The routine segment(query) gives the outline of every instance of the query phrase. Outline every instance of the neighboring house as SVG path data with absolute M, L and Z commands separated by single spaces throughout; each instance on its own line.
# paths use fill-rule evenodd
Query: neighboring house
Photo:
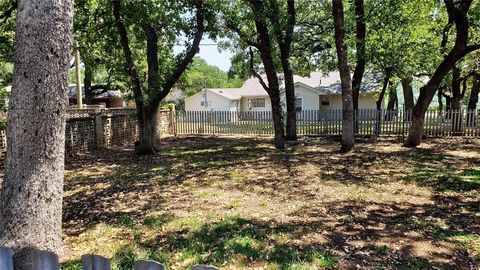
M 185 111 L 271 111 L 271 104 L 268 95 L 259 82 L 257 78 L 250 78 L 245 82 L 241 88 L 209 89 L 205 89 L 200 92 L 185 99 Z M 313 110 L 318 110 L 323 111 L 335 109 L 342 109 L 341 88 L 339 72 L 333 72 L 326 74 L 319 72 L 312 72 L 309 77 L 294 76 L 296 98 L 295 103 L 298 111 Z M 374 79 L 367 76 L 362 86 L 359 102 L 359 109 L 376 109 L 375 93 L 379 91 L 381 86 Z M 286 101 L 284 90 L 281 91 L 283 107 Z
M 96 89 L 94 93 L 95 93 L 94 97 L 92 101 L 92 105 L 98 105 L 103 104 L 107 108 L 111 108 L 126 107 L 126 103 L 120 90 L 110 90 Z M 77 89 L 76 85 L 70 85 L 68 91 L 68 96 L 70 105 L 76 104 L 77 98 Z M 84 86 L 81 86 L 82 91 L 83 95 L 83 100 L 85 97 L 85 93 Z

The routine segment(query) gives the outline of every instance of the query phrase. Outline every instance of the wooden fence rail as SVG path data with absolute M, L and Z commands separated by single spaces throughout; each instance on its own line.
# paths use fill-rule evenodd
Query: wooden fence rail
M 250 111 L 246 112 L 228 111 L 178 111 L 173 113 L 173 130 L 174 134 L 207 135 L 273 135 L 273 128 L 272 113 L 268 111 Z M 426 112 L 425 121 L 425 137 L 448 137 L 453 136 L 480 137 L 480 110 L 455 110 L 447 111 L 431 110 Z M 393 111 L 370 109 L 361 109 L 356 112 L 356 124 L 357 135 L 394 136 L 407 136 L 412 118 L 412 111 L 397 110 Z M 302 135 L 342 135 L 342 110 L 305 110 L 297 113 L 297 134 Z
M 29 265 L 29 270 L 59 270 L 60 268 L 59 260 L 57 255 L 51 252 L 35 249 L 29 249 L 27 261 Z M 111 268 L 110 260 L 101 256 L 94 255 L 85 255 L 81 258 L 83 270 L 110 270 Z M 14 264 L 13 257 L 14 253 L 11 248 L 4 247 L 0 247 L 0 270 L 14 270 Z M 166 269 L 165 265 L 154 261 L 139 260 L 134 262 L 134 266 L 133 270 L 164 270 Z M 196 265 L 191 268 L 193 270 L 220 270 L 212 266 L 200 265 Z

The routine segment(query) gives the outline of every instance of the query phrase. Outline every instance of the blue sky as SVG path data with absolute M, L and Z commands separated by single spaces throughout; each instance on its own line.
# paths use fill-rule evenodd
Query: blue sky
M 217 45 L 212 46 L 211 44 L 215 44 L 216 42 L 208 38 L 204 38 L 200 44 L 208 44 L 206 45 L 200 45 L 200 50 L 198 56 L 205 59 L 208 64 L 217 66 L 224 71 L 228 71 L 230 67 L 230 59 L 233 54 L 229 51 L 225 51 L 219 52 Z M 178 53 L 185 48 L 182 46 L 175 46 L 175 52 Z

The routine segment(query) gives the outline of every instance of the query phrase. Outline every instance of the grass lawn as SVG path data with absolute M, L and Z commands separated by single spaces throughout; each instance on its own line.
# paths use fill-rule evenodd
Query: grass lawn
M 130 149 L 105 150 L 70 158 L 67 163 L 64 205 L 64 242 L 63 269 L 81 269 L 78 260 L 82 254 L 93 253 L 113 258 L 113 269 L 131 269 L 132 259 L 153 259 L 166 263 L 169 269 L 186 269 L 196 263 L 212 264 L 223 269 L 433 269 L 473 269 L 480 260 L 480 142 L 460 140 L 430 140 L 417 149 L 402 148 L 398 142 L 383 139 L 375 143 L 359 142 L 354 153 L 342 154 L 338 153 L 338 143 L 327 139 L 315 139 L 291 148 L 285 153 L 275 150 L 268 139 L 178 137 L 165 139 L 163 152 L 154 156 L 136 157 Z

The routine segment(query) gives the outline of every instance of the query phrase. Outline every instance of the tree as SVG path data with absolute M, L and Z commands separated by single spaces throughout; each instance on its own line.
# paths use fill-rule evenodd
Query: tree
M 123 53 L 120 46 L 111 46 L 119 41 L 115 26 L 115 19 L 111 11 L 111 1 L 81 0 L 75 1 L 74 32 L 73 34 L 76 46 L 79 49 L 83 66 L 83 79 L 86 104 L 91 104 L 94 97 L 98 89 L 112 89 L 114 85 L 129 83 L 124 73 Z
M 72 0 L 54 1 L 43 1 L 23 0 L 18 3 L 13 87 L 9 113 L 7 136 L 7 149 L 5 173 L 0 199 L 0 244 L 13 247 L 17 251 L 15 255 L 15 269 L 24 270 L 31 269 L 31 248 L 39 248 L 57 253 L 61 252 L 62 201 L 63 191 L 65 124 L 65 111 L 67 103 L 67 84 L 71 43 L 73 4 Z
M 141 40 L 146 40 L 147 76 L 146 87 L 143 87 L 138 67 L 134 60 L 127 28 L 123 12 L 121 0 L 113 0 L 113 11 L 122 49 L 124 53 L 126 65 L 126 71 L 130 78 L 136 108 L 140 131 L 140 138 L 135 148 L 136 154 L 153 154 L 160 150 L 160 140 L 161 134 L 158 116 L 160 102 L 165 98 L 190 64 L 197 52 L 205 29 L 206 11 L 208 10 L 203 0 L 187 1 L 183 3 L 166 3 L 163 8 L 179 11 L 170 14 L 175 18 L 161 18 L 167 21 L 159 23 L 148 17 L 149 8 L 159 7 L 152 3 L 145 13 L 139 14 L 135 13 L 130 20 L 137 21 L 139 29 L 144 35 Z M 182 18 L 182 9 L 191 4 L 195 10 L 193 24 L 189 26 L 195 31 L 186 31 L 187 36 L 192 37 L 192 42 L 188 45 L 185 53 L 178 56 L 168 70 L 161 70 L 159 63 L 159 55 L 167 48 L 159 47 L 159 31 L 170 25 L 184 25 Z M 134 12 L 141 12 L 141 8 L 134 3 L 129 2 L 133 9 L 125 9 Z M 176 35 L 172 33 L 174 40 L 176 40 Z M 163 62 L 162 68 L 168 65 Z M 171 29 L 173 33 L 179 29 Z M 154 16 L 160 16 L 156 12 Z
M 338 58 L 338 67 L 340 74 L 342 90 L 342 134 L 341 151 L 346 152 L 351 151 L 354 146 L 354 115 L 353 106 L 352 87 L 350 71 L 348 64 L 347 46 L 345 38 L 344 21 L 344 12 L 342 0 L 332 0 L 333 6 L 332 10 L 333 14 L 335 31 L 335 41 Z
M 409 131 L 409 134 L 403 146 L 411 147 L 418 146 L 421 142 L 424 130 L 424 126 L 425 114 L 432 100 L 442 81 L 450 70 L 454 68 L 457 62 L 469 53 L 474 51 L 480 47 L 480 44 L 469 44 L 470 21 L 468 16 L 468 12 L 472 4 L 472 0 L 466 0 L 458 2 L 454 2 L 453 0 L 445 0 L 445 4 L 449 18 L 449 22 L 453 22 L 456 28 L 456 37 L 453 47 L 437 67 L 431 78 L 429 80 L 420 90 L 420 94 L 416 104 L 412 111 L 412 124 Z
M 296 24 L 296 19 L 295 0 L 287 0 L 287 6 L 285 14 L 282 14 L 281 9 L 281 4 L 276 0 L 272 0 L 269 2 L 272 10 L 268 14 L 273 28 L 273 32 L 276 38 L 280 53 L 280 60 L 284 76 L 287 115 L 286 128 L 286 139 L 290 141 L 297 141 L 297 128 L 296 117 L 297 113 L 295 103 L 295 90 L 293 72 L 291 61 L 291 56 L 294 28 Z M 285 19 L 281 20 L 279 15 L 284 15 Z
M 356 41 L 356 62 L 353 75 L 352 82 L 353 108 L 355 112 L 358 110 L 358 101 L 361 85 L 362 79 L 365 71 L 366 63 L 366 43 L 365 39 L 366 33 L 366 24 L 365 17 L 364 0 L 355 0 L 355 13 L 356 29 L 355 33 Z M 357 129 L 357 125 L 355 125 L 355 129 Z
M 271 40 L 267 22 L 265 18 L 267 14 L 263 1 L 249 0 L 257 33 L 257 40 L 255 43 L 263 63 L 268 83 L 268 85 L 259 74 L 254 71 L 252 63 L 252 71 L 259 80 L 261 84 L 267 92 L 271 100 L 272 108 L 272 114 L 274 125 L 274 144 L 277 149 L 285 149 L 285 134 L 283 124 L 283 114 L 281 106 L 280 91 L 280 86 L 275 65 Z M 251 56 L 253 62 L 253 55 L 252 57 Z
M 225 28 L 234 35 L 229 35 L 235 43 L 237 48 L 237 53 L 235 58 L 237 74 L 241 74 L 248 68 L 249 73 L 256 77 L 269 96 L 271 101 L 272 111 L 272 117 L 274 129 L 274 144 L 277 149 L 285 150 L 285 136 L 284 119 L 280 95 L 280 80 L 277 73 L 278 67 L 275 43 L 272 42 L 272 31 L 269 27 L 269 18 L 271 10 L 267 9 L 266 1 L 249 0 L 244 2 L 235 2 L 224 7 Z M 263 70 L 266 75 L 266 81 L 259 73 L 259 60 L 263 65 Z M 256 57 L 257 52 L 260 57 Z

